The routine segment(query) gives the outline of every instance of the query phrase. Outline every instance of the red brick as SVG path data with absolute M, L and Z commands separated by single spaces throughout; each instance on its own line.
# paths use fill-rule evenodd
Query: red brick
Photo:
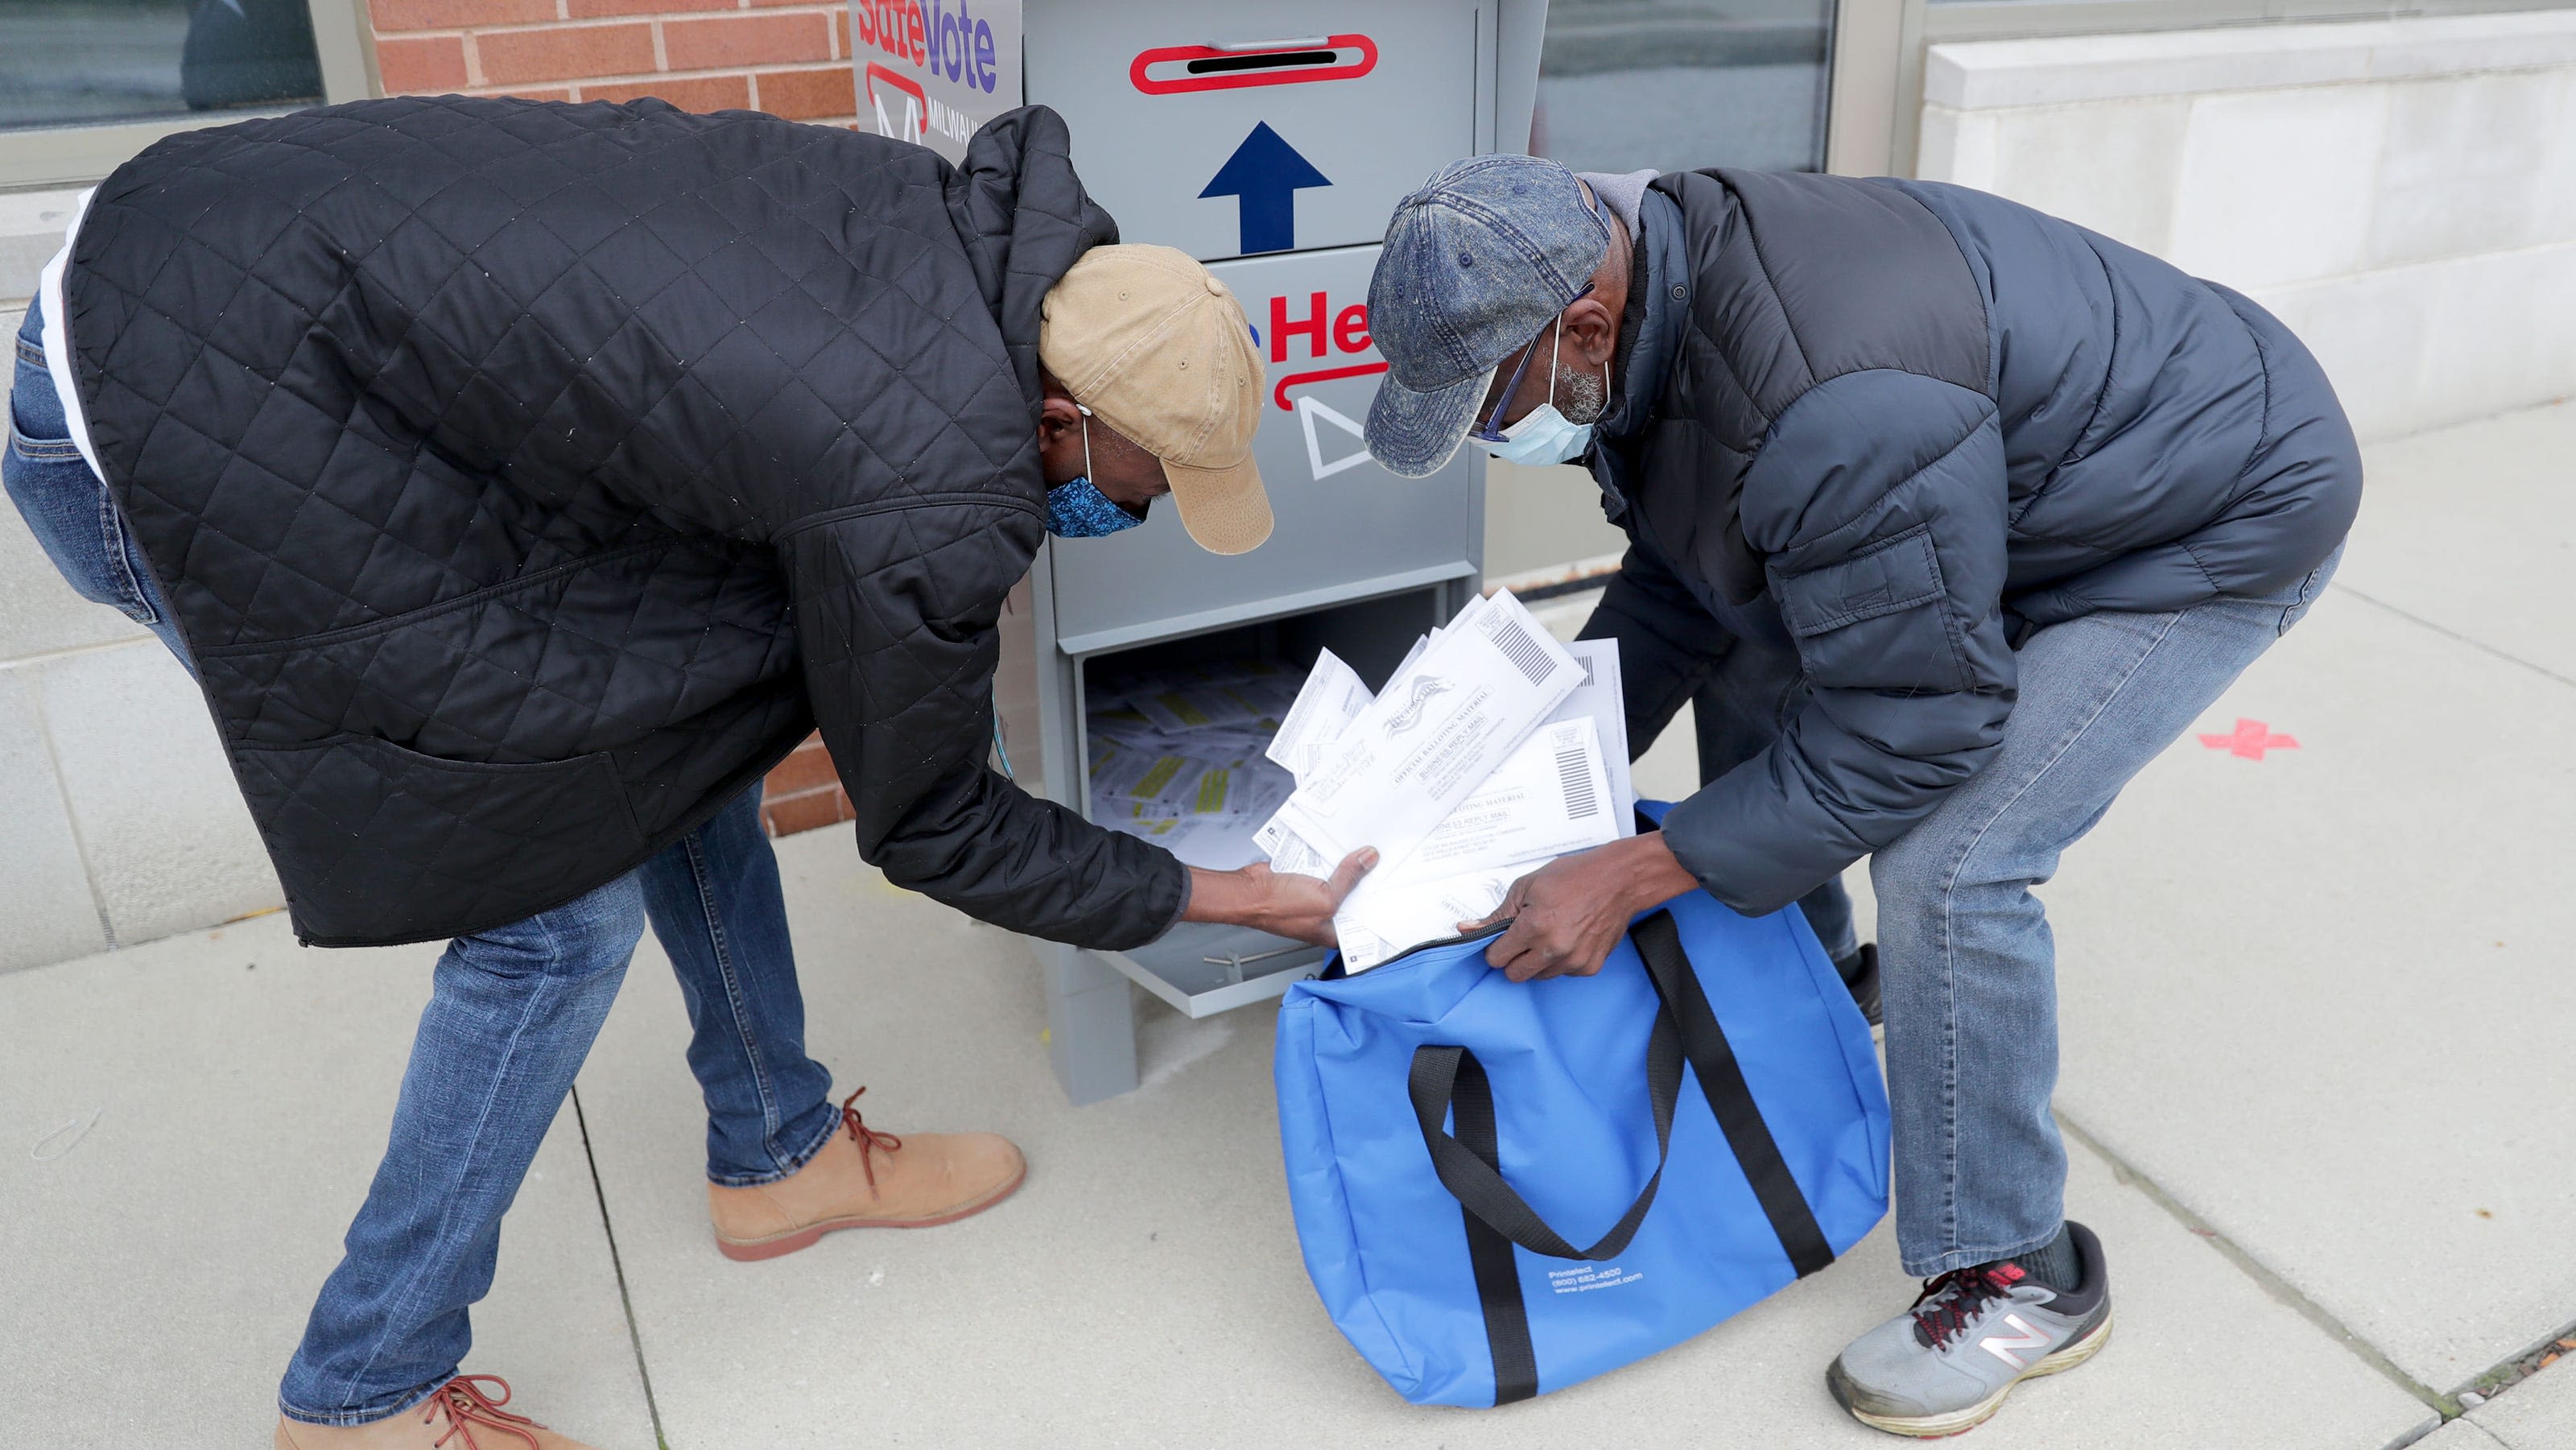
M 477 36 L 478 52 L 486 82 L 501 85 L 646 73 L 656 70 L 651 26 L 644 24 L 613 24 L 487 33 Z
M 674 78 L 587 85 L 582 88 L 586 100 L 626 101 L 648 96 L 660 99 L 684 110 L 696 112 L 749 108 L 751 103 L 749 81 L 742 75 Z
M 830 32 L 825 16 L 819 13 L 778 15 L 743 14 L 718 18 L 669 21 L 663 27 L 666 54 L 671 70 L 709 69 L 826 60 L 830 58 Z
M 828 788 L 838 784 L 837 771 L 832 759 L 818 737 L 813 737 L 798 748 L 767 775 L 764 789 L 769 796 L 781 796 L 809 790 Z
M 772 114 L 795 120 L 851 116 L 857 113 L 853 72 L 846 64 L 820 69 L 758 73 L 759 108 Z
M 573 92 L 568 88 L 559 87 L 549 88 L 541 87 L 477 91 L 473 94 L 510 97 L 542 101 L 567 102 L 573 99 Z
M 574 19 L 711 10 L 733 10 L 737 8 L 736 0 L 569 0 L 569 14 Z
M 847 9 L 843 8 L 834 12 L 835 58 L 849 59 L 854 56 L 851 32 L 851 18 Z
M 855 819 L 855 813 L 849 809 L 847 798 L 837 789 L 804 792 L 777 800 L 763 801 L 762 814 L 765 829 L 774 837 L 818 829 Z
M 461 89 L 468 82 L 462 37 L 380 39 L 377 45 L 378 71 L 387 94 L 450 92 Z
M 378 33 L 550 22 L 558 19 L 555 0 L 370 0 L 369 10 L 374 28 Z

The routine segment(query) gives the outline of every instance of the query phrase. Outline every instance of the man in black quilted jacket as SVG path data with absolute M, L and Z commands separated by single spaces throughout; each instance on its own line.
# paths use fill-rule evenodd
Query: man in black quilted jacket
M 1831 1392 L 1861 1422 L 1906 1436 L 1952 1435 L 1992 1415 L 2018 1380 L 2075 1366 L 2101 1347 L 2111 1327 L 2107 1269 L 2095 1236 L 2063 1218 L 2064 1156 L 2049 1108 L 2056 1067 L 2052 937 L 2032 890 L 2132 779 L 2307 609 L 2332 573 L 2362 487 L 2354 438 L 2318 364 L 2281 324 L 2243 297 L 2088 231 L 1991 196 L 1940 184 L 1732 171 L 1577 178 L 1551 161 L 1487 156 L 1456 164 L 1399 205 L 1370 293 L 1371 332 L 1392 368 L 1366 426 L 1372 452 L 1398 474 L 1427 474 L 1468 441 L 1521 463 L 1585 462 L 1632 547 L 1584 634 L 1619 641 L 1633 743 L 1641 749 L 1712 676 L 1790 682 L 1770 709 L 1777 737 L 1672 809 L 1659 831 L 1553 863 L 1513 887 L 1490 961 L 1518 978 L 1596 971 L 1634 913 L 1697 886 L 1745 913 L 1772 912 L 1822 889 L 1866 854 L 1877 893 L 1900 1257 L 1929 1282 L 1914 1307 L 1854 1341 L 1827 1373 Z
M 152 626 L 196 673 L 305 943 L 335 947 L 445 939 L 384 1159 L 283 1382 L 277 1446 L 426 1449 L 500 1435 L 551 1450 L 576 1444 L 502 1407 L 507 1386 L 461 1372 L 469 1307 L 490 1287 L 501 1217 L 576 1074 L 648 918 L 680 971 L 707 1108 L 711 1217 L 729 1258 L 773 1258 L 840 1228 L 942 1224 L 994 1205 L 1022 1180 L 1021 1154 L 997 1135 L 877 1132 L 808 1057 L 775 866 L 756 820 L 760 778 L 819 723 L 856 812 L 859 851 L 891 880 L 1011 929 L 1104 949 L 1147 943 L 1182 919 L 1236 922 L 1319 941 L 1368 852 L 1327 881 L 1186 868 L 1159 847 L 1096 827 L 987 769 L 998 614 L 1044 538 L 1114 532 L 1168 492 L 1196 540 L 1222 554 L 1254 548 L 1271 522 L 1250 450 L 1264 379 L 1240 306 L 1198 263 L 1166 248 L 1124 247 L 1072 172 L 1063 123 L 1042 108 L 1007 113 L 978 135 L 961 170 L 917 146 L 739 112 L 693 117 L 655 101 L 575 106 L 455 98 L 378 100 L 169 138 L 121 168 L 87 200 L 22 332 L 6 483 L 39 539 L 78 588 Z

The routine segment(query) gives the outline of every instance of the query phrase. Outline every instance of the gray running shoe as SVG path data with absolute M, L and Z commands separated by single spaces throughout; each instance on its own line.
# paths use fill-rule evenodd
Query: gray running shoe
M 2076 1367 L 2101 1350 L 2112 1328 L 2107 1268 L 2099 1241 L 2089 1229 L 2070 1221 L 2066 1226 L 2082 1267 L 2080 1288 L 2060 1293 L 2038 1286 L 2018 1264 L 2009 1261 L 1945 1273 L 1927 1282 L 1913 1308 L 1851 1342 L 1826 1374 L 1834 1398 L 1861 1423 L 1893 1434 L 1922 1438 L 1959 1434 L 1990 1418 L 2019 1381 Z

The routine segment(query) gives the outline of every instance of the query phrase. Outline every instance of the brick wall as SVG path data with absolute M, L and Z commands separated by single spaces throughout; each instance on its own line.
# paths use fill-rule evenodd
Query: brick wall
M 855 820 L 855 815 L 819 734 L 810 736 L 764 780 L 763 825 L 770 836 L 781 836 Z
M 552 100 L 626 100 L 652 95 L 688 110 L 757 109 L 800 121 L 847 124 L 856 121 L 847 6 L 786 0 L 369 0 L 385 92 L 517 95 Z

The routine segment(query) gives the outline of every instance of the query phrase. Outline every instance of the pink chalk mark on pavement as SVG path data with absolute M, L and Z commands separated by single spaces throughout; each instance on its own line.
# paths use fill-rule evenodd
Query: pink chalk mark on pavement
M 2263 760 L 2266 749 L 2298 749 L 2299 742 L 2292 736 L 2272 733 L 2265 722 L 2239 717 L 2233 732 L 2228 734 L 2201 734 L 2197 737 L 2206 748 L 2227 750 L 2236 756 L 2257 761 Z

